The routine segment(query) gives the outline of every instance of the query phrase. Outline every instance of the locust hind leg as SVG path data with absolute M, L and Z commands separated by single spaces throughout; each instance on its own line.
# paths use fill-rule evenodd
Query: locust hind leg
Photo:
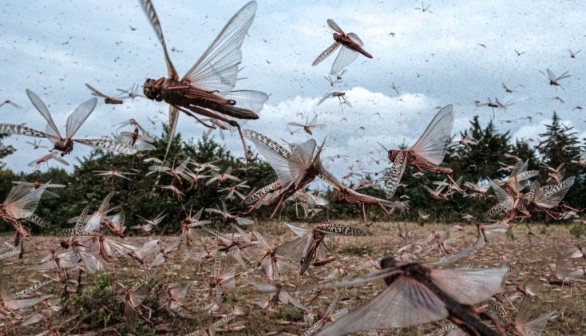
M 365 203 L 361 203 L 362 214 L 363 216 L 363 221 L 365 225 L 366 226 L 368 227 L 374 223 L 368 221 L 366 210 L 366 206 Z
M 237 128 L 244 150 L 245 158 L 250 162 L 254 161 L 257 158 L 251 158 L 246 147 L 246 144 L 239 124 L 235 121 L 223 116 L 214 113 L 208 110 L 195 106 L 189 106 L 188 109 L 195 113 L 214 119 L 222 121 L 228 123 L 229 125 Z M 198 120 L 203 124 L 203 122 L 196 117 L 191 113 L 187 113 L 184 109 L 179 109 Z
M 285 195 L 283 195 L 279 200 L 279 201 L 276 206 L 271 215 L 269 218 L 269 219 L 273 219 L 283 203 L 285 198 Z
M 454 180 L 450 174 L 447 175 L 447 176 L 451 183 L 456 189 L 458 192 L 463 193 L 464 193 L 464 190 L 458 185 L 456 181 L 454 181 Z

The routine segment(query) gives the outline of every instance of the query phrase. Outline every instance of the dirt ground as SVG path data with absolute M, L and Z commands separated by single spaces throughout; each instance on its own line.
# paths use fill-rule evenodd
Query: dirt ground
M 148 282 L 142 317 L 130 327 L 124 314 L 124 286 L 130 286 L 144 274 L 144 268 L 134 261 L 126 266 L 117 263 L 107 264 L 105 271 L 94 274 L 81 274 L 81 288 L 77 288 L 77 270 L 69 270 L 70 280 L 67 285 L 68 297 L 63 297 L 64 283 L 56 282 L 39 289 L 36 295 L 53 294 L 52 298 L 29 309 L 18 311 L 25 318 L 35 311 L 43 313 L 47 320 L 31 326 L 5 326 L 3 332 L 10 335 L 33 335 L 53 328 L 62 334 L 111 335 L 181 335 L 206 327 L 228 313 L 238 311 L 237 318 L 216 329 L 217 334 L 242 335 L 300 335 L 319 319 L 337 293 L 338 301 L 336 310 L 346 308 L 351 311 L 374 297 L 385 288 L 384 281 L 380 280 L 352 288 L 327 289 L 318 294 L 311 290 L 295 291 L 296 274 L 293 270 L 278 282 L 295 298 L 306 305 L 307 311 L 282 303 L 271 309 L 262 309 L 256 301 L 271 299 L 271 294 L 259 293 L 250 283 L 255 282 L 268 283 L 265 273 L 257 264 L 262 254 L 253 247 L 244 248 L 243 257 L 250 268 L 246 270 L 229 256 L 222 257 L 222 270 L 234 267 L 236 271 L 235 289 L 224 289 L 219 305 L 209 281 L 214 269 L 214 258 L 205 259 L 194 257 L 189 252 L 198 252 L 217 246 L 217 239 L 199 233 L 191 247 L 182 246 L 180 251 L 172 252 L 164 265 L 158 267 L 158 273 Z M 549 280 L 555 267 L 557 252 L 566 254 L 577 245 L 585 243 L 585 239 L 572 237 L 567 226 L 532 225 L 533 235 L 529 235 L 524 225 L 518 225 L 508 232 L 490 235 L 487 245 L 447 268 L 473 268 L 498 267 L 506 263 L 509 267 L 501 297 L 514 295 L 517 286 L 532 278 L 540 298 L 532 313 L 533 318 L 555 309 L 555 316 L 547 325 L 543 335 L 586 335 L 586 283 L 550 284 Z M 388 255 L 395 255 L 400 247 L 407 245 L 409 239 L 400 237 L 399 231 L 410 230 L 411 241 L 422 239 L 434 230 L 443 230 L 446 226 L 426 224 L 388 222 L 375 224 L 369 228 L 372 235 L 367 237 L 350 237 L 334 236 L 325 239 L 328 249 L 326 256 L 336 256 L 335 260 L 323 266 L 310 266 L 309 271 L 301 276 L 300 286 L 318 282 L 328 282 L 367 274 L 375 270 L 367 262 Z M 2 281 L 3 293 L 12 293 L 49 278 L 58 280 L 56 271 L 31 271 L 26 268 L 39 264 L 41 259 L 52 249 L 62 252 L 59 242 L 62 237 L 33 237 L 25 246 L 25 256 L 22 260 L 11 258 L 3 260 Z M 253 225 L 245 231 L 258 230 L 272 247 L 295 238 L 285 226 L 276 222 Z M 164 285 L 171 283 L 189 286 L 183 303 L 186 308 L 179 308 L 177 312 L 171 312 L 164 308 Z M 414 327 L 383 331 L 385 335 L 442 335 L 441 329 L 449 323 L 437 322 Z M 464 230 L 451 233 L 451 237 L 466 236 L 450 246 L 450 251 L 456 251 L 475 242 L 476 226 L 465 226 Z M 513 320 L 520 301 L 502 304 L 509 315 L 500 319 L 502 327 Z M 565 259 L 567 270 L 574 271 L 586 266 L 584 258 Z M 138 247 L 155 237 L 128 237 L 123 240 Z M 421 261 L 431 260 L 442 255 L 437 248 L 421 257 Z M 485 309 L 494 316 L 499 316 L 487 302 Z M 167 243 L 177 237 L 157 237 Z M 345 224 L 363 228 L 362 224 L 347 222 Z M 5 236 L 3 241 L 10 241 L 11 236 Z

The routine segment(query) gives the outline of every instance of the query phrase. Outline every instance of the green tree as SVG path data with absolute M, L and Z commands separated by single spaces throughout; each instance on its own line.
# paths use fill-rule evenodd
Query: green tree
M 565 174 L 564 178 L 576 175 L 577 179 L 573 186 L 565 196 L 564 201 L 571 204 L 583 204 L 584 198 L 584 176 L 580 174 L 581 168 L 571 162 L 580 152 L 580 146 L 578 137 L 572 126 L 568 126 L 562 123 L 556 112 L 554 112 L 552 118 L 551 124 L 545 125 L 546 131 L 539 135 L 540 139 L 539 143 L 536 147 L 541 157 L 543 163 L 553 168 L 558 168 L 562 163 L 564 164 Z M 542 167 L 540 177 L 544 184 L 547 176 L 547 169 Z

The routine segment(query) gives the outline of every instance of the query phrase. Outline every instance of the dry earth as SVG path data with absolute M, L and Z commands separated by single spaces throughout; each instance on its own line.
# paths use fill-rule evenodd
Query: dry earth
M 243 310 L 245 315 L 238 317 L 226 326 L 236 330 L 217 332 L 228 335 L 301 334 L 309 327 L 308 320 L 323 313 L 335 295 L 336 289 L 323 290 L 312 303 L 306 303 L 309 313 L 286 304 L 269 311 L 261 309 L 254 302 L 270 295 L 258 293 L 249 282 L 267 282 L 264 272 L 256 266 L 258 255 L 251 250 L 243 255 L 252 267 L 248 272 L 226 255 L 222 260 L 224 266 L 234 265 L 239 273 L 235 290 L 225 292 L 220 307 L 208 309 L 215 297 L 210 291 L 208 284 L 215 260 L 206 260 L 201 263 L 185 257 L 183 250 L 171 257 L 149 284 L 149 293 L 144 305 L 151 306 L 150 323 L 140 321 L 138 329 L 130 330 L 124 322 L 121 288 L 116 282 L 129 285 L 143 273 L 136 262 L 129 267 L 116 266 L 98 276 L 83 274 L 81 296 L 72 292 L 65 306 L 67 311 L 53 313 L 48 319 L 49 323 L 40 323 L 32 327 L 5 327 L 4 332 L 11 335 L 33 335 L 44 331 L 50 324 L 64 334 L 110 335 L 153 334 L 181 335 L 202 328 L 219 319 L 210 315 L 226 314 L 236 307 Z M 508 234 L 491 235 L 489 244 L 449 267 L 499 267 L 505 262 L 511 267 L 502 292 L 508 294 L 514 293 L 516 286 L 531 278 L 537 279 L 541 299 L 534 316 L 556 309 L 555 318 L 548 323 L 544 335 L 586 335 L 586 283 L 557 285 L 549 284 L 548 279 L 551 275 L 550 264 L 555 270 L 556 252 L 567 252 L 577 244 L 584 244 L 584 238 L 576 238 L 569 234 L 568 227 L 535 225 L 532 229 L 536 236 L 528 235 L 525 226 L 514 227 Z M 329 249 L 328 254 L 338 257 L 335 261 L 319 268 L 313 266 L 302 277 L 302 283 L 312 283 L 329 276 L 333 281 L 342 277 L 348 278 L 370 272 L 374 268 L 358 270 L 367 260 L 396 253 L 397 249 L 407 243 L 399 234 L 399 226 L 409 228 L 419 240 L 434 230 L 441 230 L 446 226 L 426 224 L 423 228 L 415 223 L 375 223 L 371 228 L 373 235 L 369 237 L 337 237 L 326 239 Z M 25 270 L 38 263 L 51 248 L 61 251 L 58 237 L 35 237 L 26 244 L 27 252 L 23 260 L 11 259 L 3 261 L 2 285 L 11 293 L 51 277 L 56 278 L 56 273 Z M 184 301 L 192 312 L 184 312 L 189 318 L 170 315 L 153 297 L 162 294 L 162 285 L 172 282 L 190 286 Z M 359 287 L 338 289 L 338 310 L 345 307 L 352 310 L 384 290 L 384 282 L 376 281 Z M 281 223 L 272 222 L 251 227 L 262 233 L 271 246 L 294 238 Z M 416 327 L 385 331 L 384 334 L 403 335 L 423 335 L 436 332 L 447 323 L 441 322 Z M 197 251 L 216 244 L 212 237 L 201 235 L 191 249 Z M 58 299 L 63 294 L 63 284 L 53 283 L 38 292 L 44 294 L 51 293 Z M 455 252 L 474 241 L 475 227 L 467 226 L 464 231 L 470 237 L 452 247 Z M 313 295 L 312 291 L 294 291 L 293 287 L 284 286 L 303 303 Z M 568 269 L 573 270 L 586 266 L 585 259 L 568 259 Z M 124 240 L 139 246 L 154 237 L 129 237 Z M 437 249 L 422 258 L 427 261 L 441 255 Z M 512 305 L 507 305 L 510 318 L 516 316 Z M 296 275 L 290 274 L 287 279 L 294 286 Z M 41 302 L 35 309 L 46 309 L 49 304 Z M 72 281 L 68 289 L 74 292 L 77 285 Z M 69 271 L 73 280 L 77 279 L 77 271 Z M 177 237 L 159 237 L 167 242 Z M 26 317 L 31 309 L 20 313 Z M 451 236 L 460 236 L 463 232 L 456 232 Z

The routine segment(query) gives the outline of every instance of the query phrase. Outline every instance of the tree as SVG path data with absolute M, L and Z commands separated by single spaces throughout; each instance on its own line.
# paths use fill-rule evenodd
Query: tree
M 578 169 L 570 164 L 570 161 L 579 154 L 580 150 L 578 137 L 572 126 L 567 126 L 561 123 L 559 117 L 555 111 L 550 125 L 545 125 L 547 131 L 539 135 L 540 139 L 539 143 L 536 147 L 540 154 L 543 162 L 548 165 L 555 168 L 562 163 L 566 163 L 566 176 L 572 176 L 578 174 Z
M 545 126 L 547 131 L 539 135 L 540 141 L 536 147 L 541 156 L 542 162 L 553 168 L 557 168 L 560 164 L 564 163 L 565 177 L 576 176 L 577 179 L 574 185 L 565 196 L 564 201 L 571 204 L 584 204 L 584 184 L 585 180 L 583 175 L 580 175 L 582 168 L 570 162 L 580 153 L 580 146 L 577 134 L 572 126 L 568 126 L 560 122 L 559 115 L 554 111 L 551 124 Z M 543 184 L 545 182 L 548 170 L 542 167 L 540 176 Z
M 7 134 L 0 134 L 0 160 L 7 156 L 12 154 L 16 151 L 12 145 L 7 146 L 3 145 L 1 140 L 7 136 L 9 135 Z M 4 162 L 0 161 L 0 170 L 4 169 L 6 165 Z

